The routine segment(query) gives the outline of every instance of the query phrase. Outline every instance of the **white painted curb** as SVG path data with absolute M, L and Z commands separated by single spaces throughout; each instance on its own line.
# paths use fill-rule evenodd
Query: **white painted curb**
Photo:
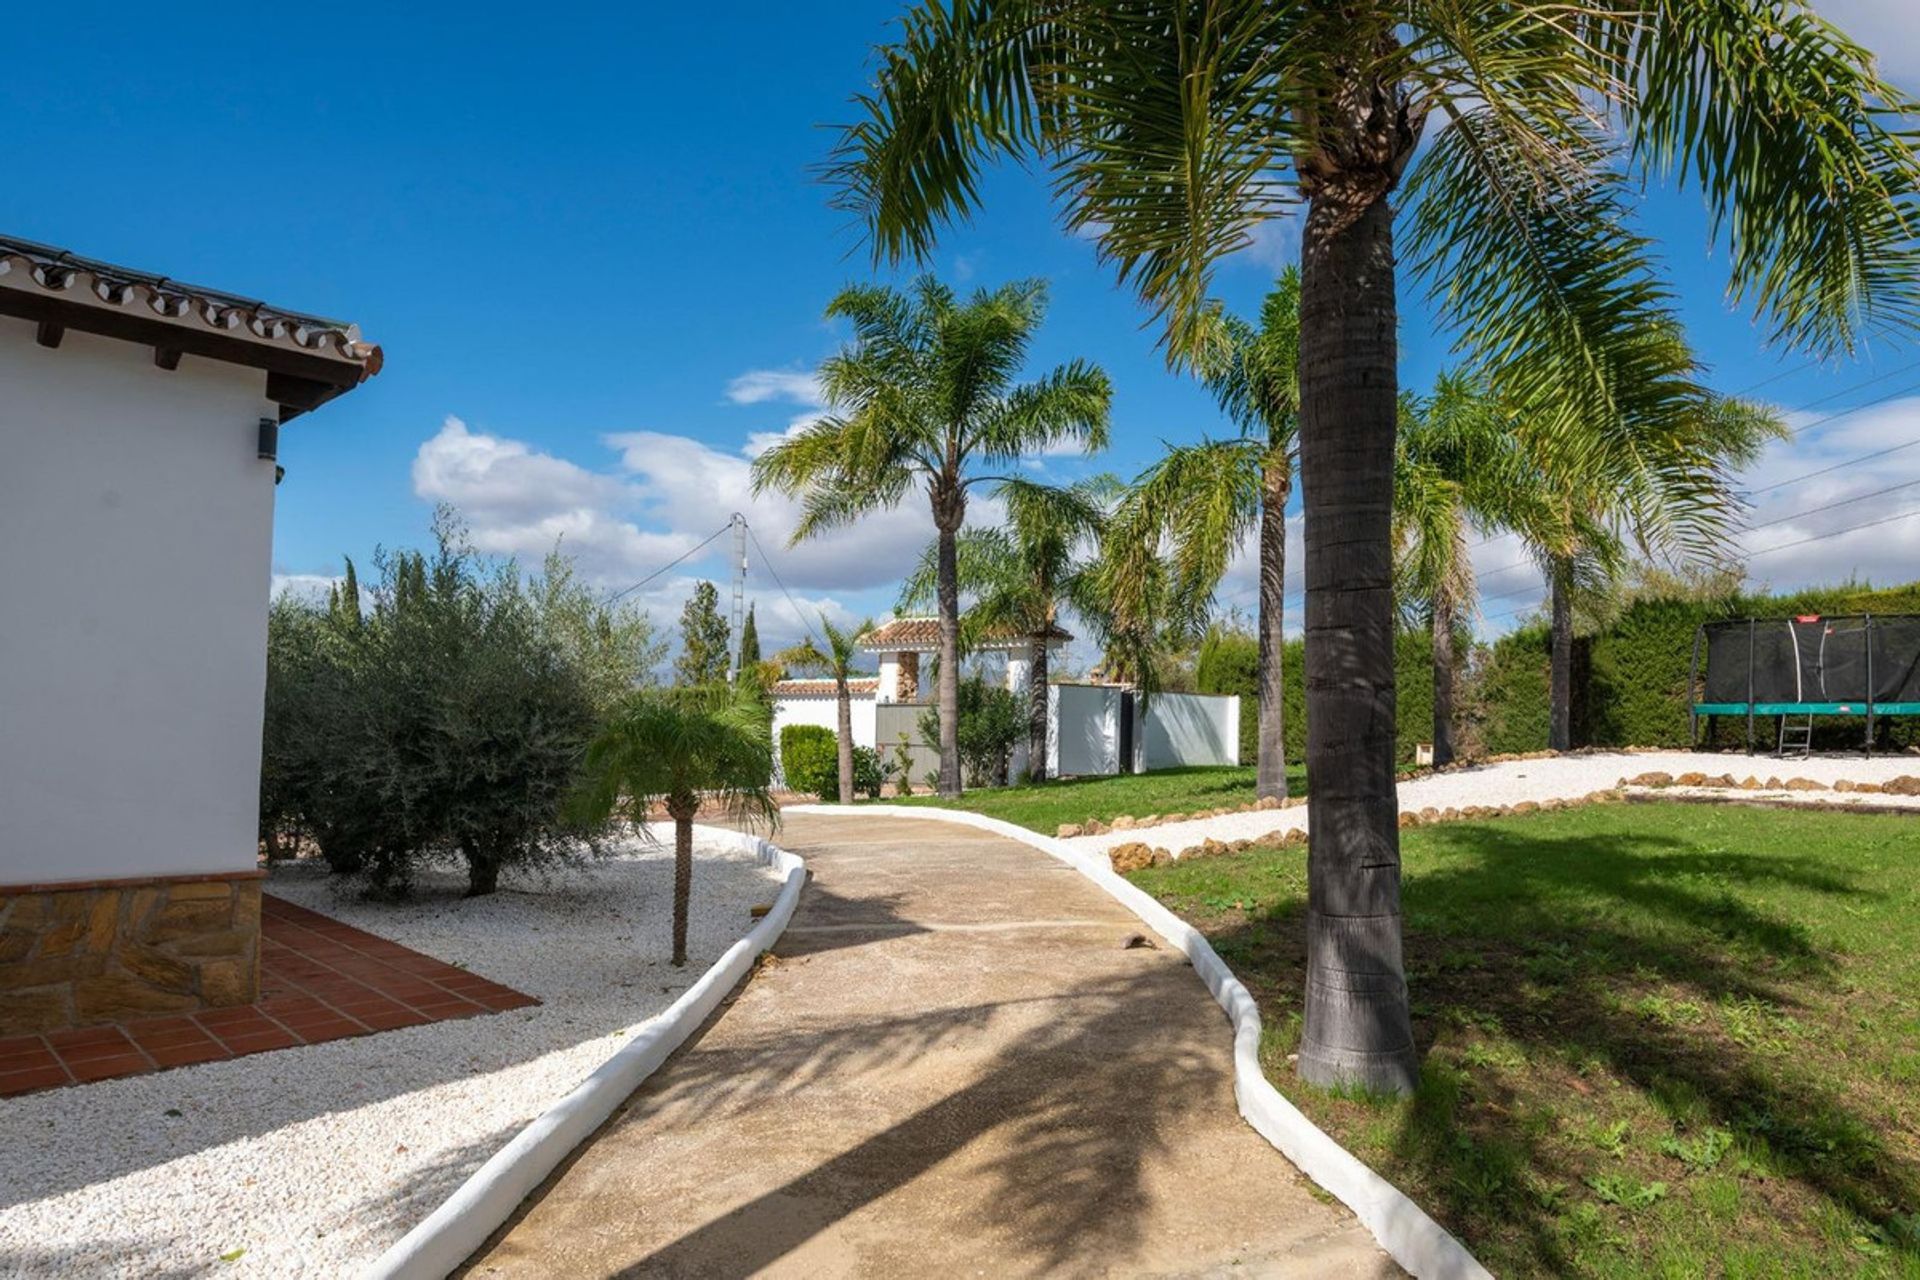
M 772 909 L 663 1012 L 641 1026 L 621 1048 L 569 1094 L 535 1119 L 480 1167 L 449 1198 L 361 1273 L 369 1280 L 441 1280 L 461 1264 L 509 1218 L 525 1198 L 700 1026 L 748 971 L 759 955 L 775 943 L 794 913 L 807 874 L 803 860 L 760 837 L 704 826 L 695 829 L 704 841 L 733 844 L 785 874 Z
M 1104 851 L 1090 852 L 998 819 L 960 810 L 880 805 L 801 805 L 788 807 L 787 812 L 843 816 L 860 814 L 950 822 L 974 827 L 1023 842 L 1075 868 L 1125 906 L 1186 957 L 1228 1017 L 1234 1029 L 1235 1093 L 1242 1117 L 1305 1174 L 1347 1206 L 1400 1266 L 1423 1280 L 1491 1280 L 1490 1274 L 1456 1239 L 1407 1196 L 1342 1147 L 1289 1102 L 1266 1078 L 1258 1060 L 1261 1022 L 1253 997 L 1201 934 L 1150 895 L 1114 872 Z

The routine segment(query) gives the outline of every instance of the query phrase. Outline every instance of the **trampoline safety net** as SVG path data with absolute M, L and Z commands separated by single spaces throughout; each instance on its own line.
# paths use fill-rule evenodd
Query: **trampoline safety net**
M 1805 617 L 1718 622 L 1703 626 L 1705 671 L 1694 713 L 1704 715 L 1868 714 L 1881 715 L 1920 715 L 1920 615 Z

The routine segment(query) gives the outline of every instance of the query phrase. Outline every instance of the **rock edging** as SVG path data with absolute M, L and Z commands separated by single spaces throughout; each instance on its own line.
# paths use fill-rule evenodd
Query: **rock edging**
M 794 913 L 807 874 L 803 860 L 767 840 L 747 834 L 704 826 L 696 828 L 702 839 L 733 844 L 785 874 L 772 908 L 662 1013 L 646 1023 L 582 1083 L 522 1129 L 454 1191 L 438 1208 L 386 1251 L 362 1274 L 368 1280 L 439 1280 L 452 1272 L 489 1238 L 557 1166 L 604 1123 L 614 1110 L 704 1022 L 753 966 L 759 955 L 776 943 Z

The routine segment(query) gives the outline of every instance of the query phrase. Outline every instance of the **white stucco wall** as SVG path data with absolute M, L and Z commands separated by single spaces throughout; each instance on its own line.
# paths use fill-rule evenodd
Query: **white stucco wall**
M 823 696 L 807 695 L 781 695 L 774 698 L 772 728 L 776 775 L 780 771 L 779 752 L 780 733 L 783 727 L 790 724 L 817 725 L 838 733 L 837 700 L 831 693 Z M 850 715 L 854 745 L 875 748 L 875 716 L 876 699 L 874 695 L 855 695 L 850 700 Z
M 150 348 L 70 331 L 56 350 L 36 345 L 32 323 L 0 317 L 0 884 L 241 870 L 254 867 L 275 466 L 256 457 L 257 421 L 278 411 L 264 396 L 266 373 L 188 356 L 173 373 L 157 368 Z
M 1122 694 L 1119 689 L 1108 686 L 1057 684 L 1049 686 L 1049 768 L 1054 776 L 1107 776 L 1119 773 L 1119 718 Z
M 1226 695 L 1161 694 L 1150 695 L 1143 715 L 1136 699 L 1133 741 L 1136 773 L 1178 766 L 1233 765 L 1239 764 L 1239 697 Z

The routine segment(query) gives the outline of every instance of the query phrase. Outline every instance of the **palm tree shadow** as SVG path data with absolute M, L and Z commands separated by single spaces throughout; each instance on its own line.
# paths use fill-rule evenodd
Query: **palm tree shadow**
M 825 1161 L 623 1264 L 622 1276 L 751 1274 L 774 1263 L 833 1225 L 951 1159 L 976 1159 L 994 1217 L 960 1229 L 1015 1241 L 1033 1271 L 1077 1271 L 1089 1257 L 1124 1257 L 1142 1242 L 1146 1168 L 1166 1150 L 1168 1136 L 1196 1109 L 1216 1108 L 1230 1091 L 1217 1041 L 1226 1033 L 1210 1019 L 1170 1027 L 1164 1014 L 1170 1000 L 1190 1008 L 1198 995 L 1189 969 L 1159 957 L 1135 975 L 1086 986 L 1062 997 L 981 1001 L 936 1010 L 704 1044 L 721 1014 L 630 1099 L 624 1108 L 532 1197 L 494 1239 L 502 1239 L 598 1143 L 618 1140 L 627 1126 L 689 1127 L 718 1124 L 767 1103 L 797 1096 L 824 1081 L 885 1080 L 890 1070 L 955 1049 L 1010 1026 L 1020 1031 L 965 1081 Z M 991 1134 L 993 1141 L 976 1158 L 968 1149 Z
M 1496 1031 L 1525 1052 L 1532 1071 L 1583 1088 L 1571 1062 L 1595 1064 L 1693 1126 L 1723 1128 L 1812 1196 L 1880 1225 L 1920 1203 L 1920 1168 L 1877 1136 L 1880 1122 L 1826 1087 L 1778 1048 L 1733 1036 L 1703 1009 L 1716 1006 L 1766 1021 L 1808 1012 L 1801 992 L 1835 990 L 1841 981 L 1835 961 L 1802 924 L 1735 898 L 1723 883 L 1773 885 L 1839 898 L 1879 898 L 1830 865 L 1803 857 L 1703 851 L 1667 837 L 1548 837 L 1503 827 L 1460 824 L 1435 829 L 1428 836 L 1469 855 L 1407 879 L 1405 949 L 1417 1041 L 1425 1061 L 1420 1092 L 1402 1114 L 1391 1142 L 1397 1167 L 1417 1170 L 1422 1206 L 1467 1238 L 1520 1235 L 1533 1269 L 1562 1275 L 1575 1266 L 1564 1250 L 1550 1186 L 1579 1187 L 1592 1163 L 1533 1127 L 1530 1102 L 1503 1084 L 1499 1072 L 1474 1070 L 1432 1050 L 1456 1027 Z M 1279 1025 L 1296 1012 L 1306 953 L 1305 904 L 1302 898 L 1280 903 L 1241 925 L 1210 935 Z

